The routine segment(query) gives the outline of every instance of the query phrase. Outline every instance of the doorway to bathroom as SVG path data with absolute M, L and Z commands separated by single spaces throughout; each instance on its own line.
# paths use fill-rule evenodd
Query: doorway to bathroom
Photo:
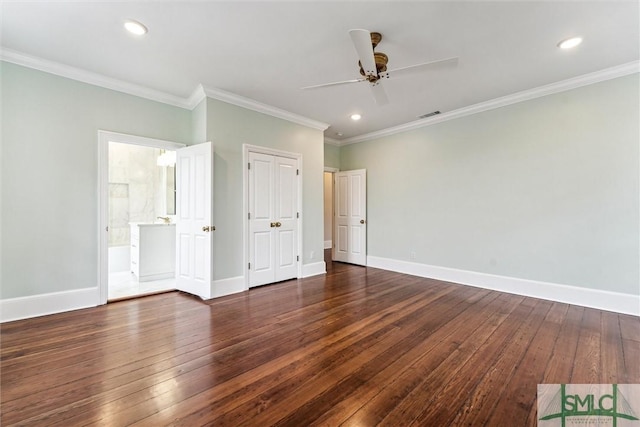
M 176 288 L 175 279 L 176 230 L 175 220 L 176 198 L 175 174 L 176 150 L 185 146 L 177 143 L 109 132 L 100 132 L 101 172 L 101 222 L 107 232 L 101 234 L 101 303 L 172 290 Z

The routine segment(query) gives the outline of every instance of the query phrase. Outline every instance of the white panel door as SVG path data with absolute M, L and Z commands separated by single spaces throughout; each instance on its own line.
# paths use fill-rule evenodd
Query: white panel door
M 350 171 L 338 172 L 334 174 L 335 209 L 334 228 L 334 244 L 331 258 L 336 261 L 345 262 L 362 265 L 366 265 L 366 238 L 367 234 L 366 213 L 366 170 L 356 170 Z
M 297 214 L 298 197 L 297 180 L 297 160 L 279 157 L 275 157 L 275 214 L 276 226 L 274 231 L 275 235 L 275 282 L 297 277 L 297 227 L 298 223 Z
M 256 153 L 249 153 L 249 240 L 249 286 L 255 286 L 275 281 L 275 265 L 274 261 L 275 235 L 275 208 L 274 204 L 275 184 L 275 161 L 274 156 Z
M 176 173 L 176 288 L 182 291 L 197 295 L 204 299 L 212 298 L 212 232 L 214 228 L 212 224 L 213 176 L 213 163 L 212 142 L 202 143 L 177 150 Z
M 249 152 L 249 194 L 249 286 L 252 287 L 297 277 L 298 264 L 297 244 L 298 220 L 297 203 L 298 191 L 297 160 L 259 153 Z

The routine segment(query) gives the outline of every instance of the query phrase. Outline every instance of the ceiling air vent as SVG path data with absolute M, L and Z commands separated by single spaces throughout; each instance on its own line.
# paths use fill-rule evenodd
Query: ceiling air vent
M 422 115 L 417 118 L 422 119 L 430 117 L 437 115 L 441 113 L 440 111 L 436 111 Z

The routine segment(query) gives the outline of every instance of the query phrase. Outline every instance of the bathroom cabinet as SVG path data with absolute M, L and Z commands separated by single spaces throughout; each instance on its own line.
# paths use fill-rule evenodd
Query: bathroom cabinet
M 131 252 L 131 271 L 140 282 L 170 278 L 175 277 L 175 263 L 176 261 L 175 250 L 176 231 L 175 224 L 153 224 L 131 223 L 130 228 Z

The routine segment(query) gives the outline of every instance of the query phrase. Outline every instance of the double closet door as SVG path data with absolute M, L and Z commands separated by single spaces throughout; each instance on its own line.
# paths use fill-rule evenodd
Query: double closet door
M 248 270 L 250 287 L 291 279 L 297 277 L 299 257 L 297 252 L 299 225 L 298 198 L 299 173 L 296 159 L 260 153 L 250 152 L 248 169 L 249 223 L 249 261 Z

